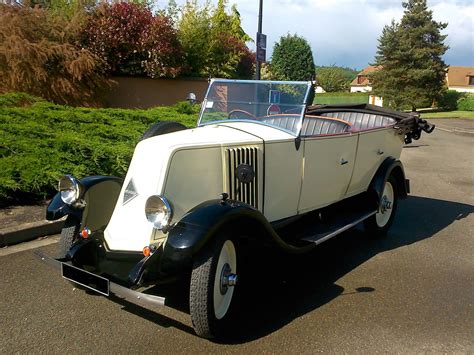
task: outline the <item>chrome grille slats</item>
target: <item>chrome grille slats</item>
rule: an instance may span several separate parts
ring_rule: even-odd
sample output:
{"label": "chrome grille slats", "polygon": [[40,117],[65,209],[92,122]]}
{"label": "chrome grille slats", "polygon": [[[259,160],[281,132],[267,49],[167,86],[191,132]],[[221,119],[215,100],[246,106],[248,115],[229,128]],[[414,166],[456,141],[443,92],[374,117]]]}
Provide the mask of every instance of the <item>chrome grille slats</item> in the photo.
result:
{"label": "chrome grille slats", "polygon": [[[258,170],[259,170],[258,161],[258,147],[237,147],[235,148],[229,148],[225,149],[225,162],[226,166],[225,171],[227,175],[226,180],[229,196],[230,199],[246,203],[258,209],[258,192],[258,179],[259,175]],[[253,168],[255,175],[251,182],[247,183],[243,183],[238,180],[236,173],[237,167],[241,164],[245,164],[249,165]]]}

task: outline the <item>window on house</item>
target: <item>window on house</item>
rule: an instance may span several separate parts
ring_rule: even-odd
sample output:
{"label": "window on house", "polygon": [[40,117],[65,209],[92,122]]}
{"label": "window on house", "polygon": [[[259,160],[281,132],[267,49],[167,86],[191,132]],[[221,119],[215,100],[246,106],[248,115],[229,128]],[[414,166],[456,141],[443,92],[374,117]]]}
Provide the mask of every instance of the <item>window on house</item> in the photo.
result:
{"label": "window on house", "polygon": [[469,76],[468,85],[474,85],[474,76]]}

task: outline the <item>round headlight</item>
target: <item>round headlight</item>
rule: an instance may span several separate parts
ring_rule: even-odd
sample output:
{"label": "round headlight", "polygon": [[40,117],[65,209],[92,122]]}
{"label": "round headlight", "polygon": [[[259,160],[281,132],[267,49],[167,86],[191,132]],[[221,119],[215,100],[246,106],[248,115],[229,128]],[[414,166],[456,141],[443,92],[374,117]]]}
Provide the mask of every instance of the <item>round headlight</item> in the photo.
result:
{"label": "round headlight", "polygon": [[81,191],[80,190],[80,183],[75,178],[70,175],[65,175],[59,180],[59,184],[58,189],[60,193],[61,198],[64,203],[71,205],[75,203],[79,200]]}
{"label": "round headlight", "polygon": [[172,210],[170,205],[166,198],[158,195],[152,195],[146,202],[145,209],[145,213],[147,218],[149,222],[153,224],[156,229],[161,230],[167,227],[172,217]]}

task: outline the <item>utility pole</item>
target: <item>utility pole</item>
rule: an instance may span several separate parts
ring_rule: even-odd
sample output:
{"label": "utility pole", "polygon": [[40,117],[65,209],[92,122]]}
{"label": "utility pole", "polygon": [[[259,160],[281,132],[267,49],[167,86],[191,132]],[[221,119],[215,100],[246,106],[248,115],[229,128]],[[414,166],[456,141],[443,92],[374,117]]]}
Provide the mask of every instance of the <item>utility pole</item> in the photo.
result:
{"label": "utility pole", "polygon": [[260,37],[262,34],[262,22],[263,4],[263,0],[259,0],[259,10],[258,25],[258,29],[256,45],[257,51],[256,72],[256,79],[260,81],[261,75],[261,64],[265,59],[261,57],[262,49],[263,51],[263,57],[265,57],[265,49],[267,48],[263,48],[259,45],[261,44]]}

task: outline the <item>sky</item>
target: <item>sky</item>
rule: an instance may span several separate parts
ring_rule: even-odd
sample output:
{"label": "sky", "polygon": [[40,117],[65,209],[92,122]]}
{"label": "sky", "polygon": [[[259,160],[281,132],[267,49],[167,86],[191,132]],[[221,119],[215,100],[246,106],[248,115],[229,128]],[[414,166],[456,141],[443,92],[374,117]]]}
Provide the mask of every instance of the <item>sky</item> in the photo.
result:
{"label": "sky", "polygon": [[[267,34],[267,59],[269,61],[274,43],[282,36],[288,33],[302,35],[311,45],[316,65],[336,65],[359,69],[366,67],[374,58],[378,39],[384,26],[390,23],[392,19],[399,21],[403,15],[402,0],[263,0],[263,33]],[[428,6],[433,12],[433,16],[436,21],[448,22],[448,26],[443,33],[448,35],[445,43],[451,47],[444,57],[446,63],[450,65],[474,66],[474,0],[428,0]],[[229,4],[236,4],[241,15],[243,28],[252,38],[256,37],[258,18],[258,0],[229,0]],[[164,7],[168,0],[158,0],[159,6]],[[254,44],[248,44],[253,50]],[[184,0],[176,2],[183,4]],[[200,4],[205,0],[198,0]],[[217,0],[211,2],[217,4]]]}

